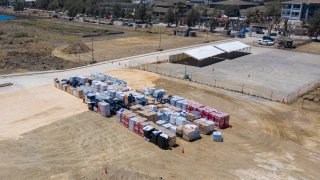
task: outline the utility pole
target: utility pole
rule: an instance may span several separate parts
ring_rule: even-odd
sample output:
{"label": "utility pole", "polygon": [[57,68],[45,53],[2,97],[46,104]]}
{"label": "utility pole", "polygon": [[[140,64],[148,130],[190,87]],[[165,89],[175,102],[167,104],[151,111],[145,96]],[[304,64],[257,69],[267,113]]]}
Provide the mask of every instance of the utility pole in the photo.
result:
{"label": "utility pole", "polygon": [[161,46],[161,39],[162,41],[161,37],[162,39],[161,35],[162,31],[161,33],[162,25],[161,23],[160,25],[160,29],[159,42],[159,46],[158,51],[162,51]]}
{"label": "utility pole", "polygon": [[91,47],[92,51],[92,60],[91,64],[94,64],[95,63],[94,56],[93,43],[93,36],[91,37],[92,45],[92,49]]}

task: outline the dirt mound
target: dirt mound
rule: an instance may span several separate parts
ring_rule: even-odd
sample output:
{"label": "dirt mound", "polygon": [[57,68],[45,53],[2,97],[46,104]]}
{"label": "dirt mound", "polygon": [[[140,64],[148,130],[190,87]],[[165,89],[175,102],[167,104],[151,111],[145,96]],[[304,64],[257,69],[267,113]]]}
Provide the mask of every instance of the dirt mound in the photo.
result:
{"label": "dirt mound", "polygon": [[73,62],[68,61],[63,59],[52,56],[51,53],[53,49],[52,47],[44,47],[41,49],[22,49],[14,51],[7,52],[0,55],[0,74],[11,73],[22,72],[33,71],[56,70],[66,69],[80,66],[84,65],[83,63]]}
{"label": "dirt mound", "polygon": [[85,44],[83,42],[79,41],[80,42],[73,42],[66,47],[61,51],[67,54],[79,54],[86,53],[90,52],[91,49]]}

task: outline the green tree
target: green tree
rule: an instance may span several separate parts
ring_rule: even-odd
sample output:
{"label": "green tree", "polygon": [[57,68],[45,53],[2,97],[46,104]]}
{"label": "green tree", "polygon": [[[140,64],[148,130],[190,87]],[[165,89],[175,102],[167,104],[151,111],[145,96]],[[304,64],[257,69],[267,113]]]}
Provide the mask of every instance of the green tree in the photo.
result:
{"label": "green tree", "polygon": [[309,37],[315,37],[316,39],[317,41],[317,39],[320,34],[320,12],[318,9],[318,11],[314,13],[314,14],[309,20],[308,25],[309,23],[308,28],[308,33]]}
{"label": "green tree", "polygon": [[196,8],[192,8],[191,11],[188,12],[186,16],[186,24],[189,26],[195,26],[197,21],[198,21],[200,17],[200,13]]}
{"label": "green tree", "polygon": [[112,15],[117,17],[121,17],[121,8],[119,4],[117,2],[112,8]]}
{"label": "green tree", "polygon": [[204,9],[201,14],[201,17],[205,18],[208,17],[208,13],[207,9]]}
{"label": "green tree", "polygon": [[52,2],[51,0],[47,6],[47,9],[51,10],[55,10],[59,9],[59,4],[58,0],[52,0]]}
{"label": "green tree", "polygon": [[145,18],[147,14],[147,8],[145,4],[141,2],[135,12],[135,18],[139,20],[142,20],[144,23]]}
{"label": "green tree", "polygon": [[272,17],[272,21],[276,24],[278,24],[280,22],[281,14],[281,2],[277,0],[272,0],[266,3],[266,13],[265,15],[269,17]]}
{"label": "green tree", "polygon": [[49,0],[37,0],[36,3],[36,7],[40,9],[47,9],[49,4]]}
{"label": "green tree", "polygon": [[174,8],[175,16],[176,26],[178,25],[178,21],[179,22],[181,18],[187,10],[187,7],[181,2],[180,2],[176,4]]}
{"label": "green tree", "polygon": [[170,23],[174,23],[175,20],[174,15],[173,8],[170,7],[167,12],[165,16],[165,20],[168,24],[168,27]]}
{"label": "green tree", "polygon": [[220,16],[219,11],[218,13],[215,9],[214,12],[210,15],[209,20],[210,33],[211,31],[212,33],[219,24],[219,20],[218,20]]}
{"label": "green tree", "polygon": [[8,5],[8,0],[0,0],[0,4],[1,6],[5,6]]}
{"label": "green tree", "polygon": [[14,4],[13,8],[14,6],[14,11],[23,11],[24,9],[24,2],[21,0],[15,0]]}
{"label": "green tree", "polygon": [[228,6],[224,8],[225,10],[225,15],[229,16],[230,17],[236,17],[240,16],[240,10],[239,6],[235,5],[231,5],[233,6]]}

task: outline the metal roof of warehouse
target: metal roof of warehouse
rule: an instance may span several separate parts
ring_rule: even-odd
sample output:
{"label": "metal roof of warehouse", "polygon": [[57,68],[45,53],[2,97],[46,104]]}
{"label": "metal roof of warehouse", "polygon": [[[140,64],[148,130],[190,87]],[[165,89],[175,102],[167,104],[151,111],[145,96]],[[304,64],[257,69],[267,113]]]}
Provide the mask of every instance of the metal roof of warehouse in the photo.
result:
{"label": "metal roof of warehouse", "polygon": [[183,52],[189,56],[198,60],[201,60],[218,55],[224,53],[226,53],[225,52],[219,49],[218,49],[211,45],[206,45],[208,46],[204,46],[197,48],[185,51]]}
{"label": "metal roof of warehouse", "polygon": [[228,52],[229,53],[233,51],[237,51],[247,48],[251,47],[250,46],[241,42],[237,41],[232,41],[234,42],[228,42],[220,44],[218,44],[213,46],[225,52]]}

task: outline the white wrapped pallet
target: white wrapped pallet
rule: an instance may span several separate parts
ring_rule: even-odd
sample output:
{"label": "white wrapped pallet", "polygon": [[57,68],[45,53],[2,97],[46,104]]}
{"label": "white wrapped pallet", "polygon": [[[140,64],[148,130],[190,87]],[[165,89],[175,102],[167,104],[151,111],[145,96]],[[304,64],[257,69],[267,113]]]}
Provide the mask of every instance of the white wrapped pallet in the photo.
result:
{"label": "white wrapped pallet", "polygon": [[173,125],[169,123],[165,123],[167,124],[164,124],[161,126],[169,130]]}
{"label": "white wrapped pallet", "polygon": [[176,126],[172,126],[168,129],[175,134],[176,134],[176,131],[177,127]]}
{"label": "white wrapped pallet", "polygon": [[121,121],[121,114],[122,112],[121,111],[117,111],[117,116],[116,114],[117,118],[117,123],[119,123],[120,125]]}
{"label": "white wrapped pallet", "polygon": [[136,117],[132,117],[131,119],[130,117],[129,124],[129,130],[134,131],[134,127],[135,123],[139,122],[138,121],[138,118]]}
{"label": "white wrapped pallet", "polygon": [[99,114],[106,117],[111,115],[110,112],[110,107],[109,103],[103,102],[99,102],[98,105],[98,110]]}
{"label": "white wrapped pallet", "polygon": [[161,120],[157,120],[159,121],[156,121],[156,124],[160,126],[166,123],[166,121]]}
{"label": "white wrapped pallet", "polygon": [[156,89],[157,88],[152,87],[150,88],[148,88],[148,93],[151,95],[153,95]]}

